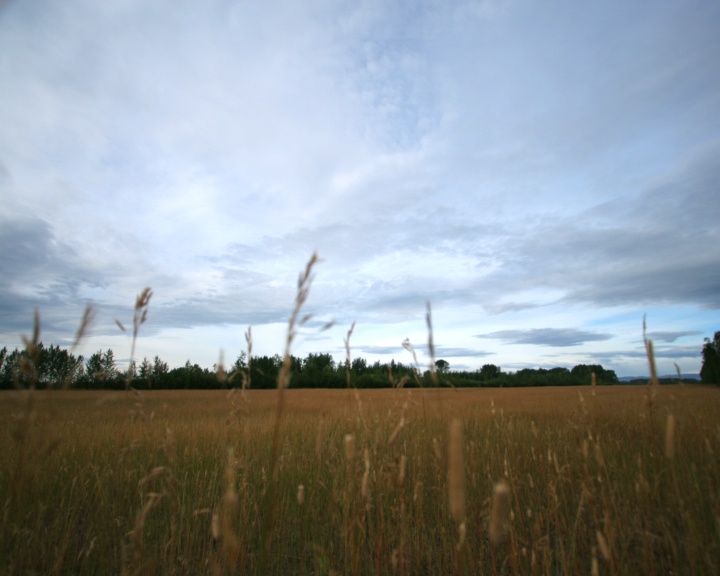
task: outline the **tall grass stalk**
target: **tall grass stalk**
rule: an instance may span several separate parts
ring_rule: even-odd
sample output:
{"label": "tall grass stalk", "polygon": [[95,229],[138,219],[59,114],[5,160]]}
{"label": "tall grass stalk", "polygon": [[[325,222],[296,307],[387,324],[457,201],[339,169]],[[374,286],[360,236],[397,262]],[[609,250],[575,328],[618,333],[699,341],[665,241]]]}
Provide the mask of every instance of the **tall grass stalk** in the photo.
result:
{"label": "tall grass stalk", "polygon": [[285,413],[286,395],[286,390],[289,386],[292,366],[292,360],[291,351],[293,342],[296,336],[300,313],[309,295],[313,277],[313,269],[320,259],[314,252],[298,278],[295,303],[288,322],[282,366],[277,381],[277,401],[272,439],[269,468],[270,472],[270,480],[266,491],[265,506],[265,514],[262,532],[262,557],[261,566],[263,574],[267,568],[268,557],[272,543],[273,534],[276,518],[275,488],[277,483],[278,468],[283,419]]}

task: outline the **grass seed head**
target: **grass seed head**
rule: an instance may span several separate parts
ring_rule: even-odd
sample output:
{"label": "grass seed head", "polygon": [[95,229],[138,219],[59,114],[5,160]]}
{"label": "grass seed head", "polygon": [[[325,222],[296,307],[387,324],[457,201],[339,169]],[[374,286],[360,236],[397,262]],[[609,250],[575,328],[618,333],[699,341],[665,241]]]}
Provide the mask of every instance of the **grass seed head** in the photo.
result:
{"label": "grass seed head", "polygon": [[604,535],[600,530],[596,530],[596,539],[598,544],[598,548],[602,556],[605,561],[609,561],[611,557],[610,549],[606,539]]}
{"label": "grass seed head", "polygon": [[462,521],[458,527],[458,542],[456,548],[458,551],[461,550],[465,542],[467,531],[466,522]]}
{"label": "grass seed head", "polygon": [[221,538],[222,531],[221,530],[221,526],[219,514],[217,512],[213,512],[211,519],[211,535],[213,539],[217,541]]}
{"label": "grass seed head", "polygon": [[591,555],[591,576],[599,576],[599,565],[596,548],[593,545]]}
{"label": "grass seed head", "polygon": [[510,514],[510,489],[508,485],[504,480],[495,485],[493,492],[493,496],[490,521],[489,526],[489,535],[490,541],[494,544],[499,544],[504,540],[506,531],[506,524]]}
{"label": "grass seed head", "polygon": [[297,501],[300,506],[304,505],[305,495],[305,489],[304,485],[300,484],[298,487],[297,492]]}
{"label": "grass seed head", "polygon": [[369,494],[370,466],[370,454],[368,449],[364,449],[364,459],[365,469],[361,486],[361,495],[363,499],[367,499]]}
{"label": "grass seed head", "polygon": [[350,434],[346,434],[344,438],[345,453],[347,461],[350,462],[354,460],[355,456],[355,439],[354,435]]}
{"label": "grass seed head", "polygon": [[402,487],[404,484],[406,475],[407,459],[406,455],[402,455],[400,459],[399,465],[399,469],[398,473],[397,482],[398,487]]}

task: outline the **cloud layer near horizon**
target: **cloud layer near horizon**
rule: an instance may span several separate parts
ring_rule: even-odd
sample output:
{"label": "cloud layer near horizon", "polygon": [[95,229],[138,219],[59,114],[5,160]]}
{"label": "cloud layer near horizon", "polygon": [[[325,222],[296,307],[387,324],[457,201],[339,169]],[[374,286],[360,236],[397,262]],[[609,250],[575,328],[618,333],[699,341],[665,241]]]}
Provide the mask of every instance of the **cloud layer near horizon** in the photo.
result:
{"label": "cloud layer near horizon", "polygon": [[89,346],[125,346],[113,319],[127,319],[135,295],[148,284],[155,292],[141,353],[210,364],[220,348],[239,352],[247,326],[253,326],[258,354],[279,352],[298,273],[315,249],[322,258],[309,303],[320,323],[335,318],[337,329],[304,335],[298,352],[327,351],[343,356],[343,333],[355,320],[357,353],[401,358],[403,338],[425,343],[424,303],[432,301],[436,342],[455,367],[569,365],[599,358],[620,373],[643,373],[641,327],[643,314],[661,342],[661,371],[671,371],[674,360],[697,372],[702,338],[720,327],[720,201],[720,81],[714,71],[720,67],[720,8],[709,2],[662,2],[651,9],[619,2],[583,7],[570,2],[422,2],[410,8],[382,2],[346,3],[145,3],[131,1],[10,2],[0,10],[0,85],[13,87],[0,95],[0,344],[14,346],[39,307],[47,340],[68,341],[88,299],[101,311]]}

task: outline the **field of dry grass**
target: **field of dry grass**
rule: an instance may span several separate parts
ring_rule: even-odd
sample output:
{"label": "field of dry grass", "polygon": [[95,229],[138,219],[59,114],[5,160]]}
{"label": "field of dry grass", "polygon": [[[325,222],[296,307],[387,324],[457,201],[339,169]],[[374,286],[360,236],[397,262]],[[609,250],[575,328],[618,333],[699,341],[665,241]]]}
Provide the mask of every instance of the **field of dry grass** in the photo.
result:
{"label": "field of dry grass", "polygon": [[720,572],[720,395],[715,387],[658,386],[464,390],[285,390],[283,412],[277,412],[278,391],[103,393],[74,391],[1,394],[0,495],[3,521],[0,530],[0,563],[6,574],[197,574],[254,573],[281,574],[648,574],[671,573],[714,574]]}

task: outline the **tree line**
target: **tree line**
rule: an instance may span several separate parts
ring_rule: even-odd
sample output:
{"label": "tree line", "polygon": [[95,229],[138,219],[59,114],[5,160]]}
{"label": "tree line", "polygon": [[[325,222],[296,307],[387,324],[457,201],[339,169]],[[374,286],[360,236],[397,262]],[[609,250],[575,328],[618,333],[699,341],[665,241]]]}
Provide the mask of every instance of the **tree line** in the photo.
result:
{"label": "tree line", "polygon": [[[249,359],[243,351],[229,367],[214,366],[212,370],[187,361],[183,366],[171,369],[160,357],[133,362],[124,370],[119,368],[112,349],[99,350],[86,359],[56,345],[46,346],[41,342],[31,347],[10,351],[6,348],[0,349],[0,389],[28,388],[123,389],[128,386],[137,389],[209,389],[244,386],[255,389],[268,389],[276,387],[283,361],[281,356],[254,356]],[[578,365],[573,368],[525,369],[511,374],[492,364],[487,364],[475,371],[451,371],[449,363],[442,359],[435,361],[435,370],[421,370],[418,366],[395,361],[371,363],[360,357],[348,362],[336,362],[332,355],[324,353],[310,353],[304,358],[291,356],[291,388],[341,388],[349,385],[358,388],[438,386],[472,387],[483,386],[536,386],[581,385],[590,383],[593,372],[599,384],[616,384],[618,380],[614,372],[599,365]]]}
{"label": "tree line", "polygon": [[[275,389],[283,361],[281,355],[249,357],[242,351],[230,367],[214,366],[212,370],[187,361],[183,366],[171,369],[160,357],[133,362],[124,370],[119,368],[112,349],[99,350],[86,359],[56,345],[46,346],[41,342],[36,345],[10,351],[5,347],[0,350],[0,389],[28,388],[123,389],[127,387],[138,389],[215,389],[227,387],[247,387],[255,389]],[[507,373],[494,364],[486,364],[474,371],[453,370],[445,359],[436,360],[433,370],[422,370],[419,366],[395,361],[370,363],[360,356],[349,362],[336,362],[332,355],[325,353],[310,353],[304,358],[291,356],[290,388],[341,388],[349,386],[361,388],[414,387],[425,386],[492,387],[572,386],[590,384],[593,373],[599,385],[619,384],[615,372],[598,365],[581,364],[570,368],[530,368]],[[707,339],[702,351],[703,365],[701,372],[702,382],[720,383],[720,332],[716,332],[713,340]]]}

